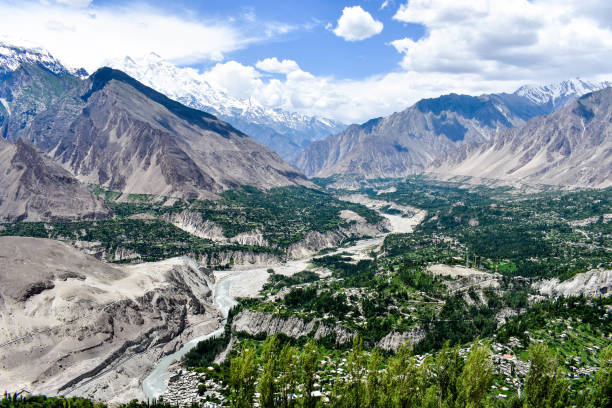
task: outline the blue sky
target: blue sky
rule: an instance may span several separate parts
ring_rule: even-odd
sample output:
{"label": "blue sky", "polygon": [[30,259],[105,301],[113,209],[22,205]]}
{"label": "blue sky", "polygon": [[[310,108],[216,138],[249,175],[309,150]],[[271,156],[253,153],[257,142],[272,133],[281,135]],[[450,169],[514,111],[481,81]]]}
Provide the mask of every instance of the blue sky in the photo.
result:
{"label": "blue sky", "polygon": [[249,98],[267,107],[333,118],[345,122],[359,122],[404,109],[420,99],[453,92],[476,95],[493,92],[511,92],[524,84],[554,82],[574,77],[596,80],[612,80],[612,2],[608,0],[372,0],[292,1],[206,0],[202,1],[52,0],[0,0],[0,40],[23,45],[35,45],[45,48],[67,65],[92,71],[110,61],[128,56],[139,57],[154,52],[176,66],[194,68],[201,79],[237,98]]}
{"label": "blue sky", "polygon": [[[294,28],[289,32],[263,42],[257,42],[247,47],[226,54],[225,59],[233,59],[245,64],[253,65],[259,60],[270,57],[299,61],[303,69],[316,75],[333,76],[350,79],[357,79],[398,69],[402,57],[389,42],[400,38],[407,37],[417,40],[426,34],[425,26],[419,24],[400,22],[392,19],[399,5],[390,0],[382,10],[383,0],[354,1],[350,2],[337,0],[331,1],[250,1],[246,0],[230,1],[215,0],[197,1],[154,1],[147,2],[152,6],[177,14],[199,18],[207,21],[211,19],[222,20],[235,19],[248,35],[258,36],[265,30],[264,23],[272,23],[284,24]],[[361,41],[347,41],[325,28],[327,24],[335,25],[344,7],[358,5],[371,14],[374,19],[383,23],[384,28],[381,33]],[[94,1],[91,6],[109,6],[122,4],[122,1]],[[190,65],[203,69],[209,68],[215,63],[211,61],[200,61]]]}
{"label": "blue sky", "polygon": [[[328,24],[335,24],[347,2],[340,1],[298,2],[287,2],[281,7],[277,6],[278,2],[258,2],[255,7],[252,2],[245,1],[234,3],[229,13],[234,14],[248,10],[263,18],[286,22],[299,28],[285,36],[272,41],[254,45],[248,48],[231,53],[228,57],[249,64],[254,64],[263,58],[274,57],[298,61],[303,69],[316,75],[334,76],[342,78],[357,79],[397,69],[402,56],[388,43],[396,39],[407,36],[416,40],[426,34],[422,25],[402,23],[392,19],[396,7],[388,7],[380,11],[381,1],[371,1],[347,3],[351,5],[360,5],[376,19],[385,25],[381,33],[361,41],[346,41],[324,27]],[[220,1],[214,3],[224,3]]]}

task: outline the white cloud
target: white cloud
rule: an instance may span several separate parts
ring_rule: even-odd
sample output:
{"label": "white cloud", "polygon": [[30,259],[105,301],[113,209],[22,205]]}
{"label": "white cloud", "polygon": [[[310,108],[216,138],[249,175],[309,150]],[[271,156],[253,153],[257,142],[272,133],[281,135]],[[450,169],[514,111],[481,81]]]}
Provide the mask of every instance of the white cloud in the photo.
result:
{"label": "white cloud", "polygon": [[[267,107],[299,112],[311,115],[328,117],[348,123],[363,122],[370,118],[389,114],[407,107],[423,97],[434,97],[444,93],[453,92],[474,94],[504,90],[513,90],[523,83],[519,82],[493,81],[482,83],[477,76],[465,74],[452,76],[442,76],[436,73],[396,72],[359,80],[341,80],[330,77],[320,77],[300,69],[295,61],[283,60],[273,57],[257,62],[256,67],[246,66],[234,61],[218,64],[208,71],[201,74],[204,80],[236,97],[249,98]],[[283,74],[282,78],[265,75],[265,71]]]}
{"label": "white cloud", "polygon": [[291,72],[296,71],[300,69],[298,64],[293,60],[284,59],[280,61],[275,57],[271,58],[267,58],[256,63],[256,66],[259,70],[272,73],[276,73],[287,74]]}
{"label": "white cloud", "polygon": [[250,66],[246,66],[236,61],[227,61],[229,62],[216,64],[211,70],[204,73],[204,79],[213,85],[238,98],[248,98],[255,93],[256,90],[262,86],[262,82],[259,78],[260,74],[256,69]]}
{"label": "white cloud", "polygon": [[[494,92],[511,92],[524,83],[544,83],[578,76],[592,80],[612,79],[612,2],[605,0],[505,0],[476,0],[469,2],[450,0],[411,0],[400,7],[394,17],[397,21],[424,25],[426,35],[421,39],[400,38],[390,43],[401,55],[402,60],[396,71],[354,80],[315,75],[301,69],[297,61],[266,57],[250,67],[235,61],[219,63],[209,70],[198,75],[234,96],[256,100],[265,106],[327,117],[347,122],[359,122],[404,109],[420,99],[452,92],[476,95]],[[248,36],[237,26],[249,23],[238,16],[234,21],[196,21],[187,17],[173,16],[155,9],[133,6],[110,10],[90,5],[85,9],[36,3],[6,5],[0,0],[0,34],[10,34],[35,41],[72,66],[82,66],[92,69],[104,60],[125,55],[141,55],[153,51],[176,63],[187,63],[204,59],[221,61],[225,54],[258,41],[257,36]],[[334,32],[346,39],[364,37],[364,30],[348,30],[354,23],[351,17],[353,9],[377,25],[371,15],[357,6],[345,8]],[[277,22],[260,29],[259,38],[281,35],[294,28]]]}
{"label": "white cloud", "polygon": [[[609,21],[599,17],[580,0],[571,0],[560,2],[553,0],[508,0],[502,1],[476,0],[465,3],[452,0],[411,0],[399,8],[394,18],[400,22],[419,23],[426,27],[428,35],[415,41],[409,38],[400,39],[390,43],[404,56],[401,65],[406,71],[427,72],[437,72],[443,74],[476,74],[484,81],[493,79],[556,80],[580,75],[589,76],[612,72],[612,33]],[[612,7],[602,7],[603,12],[612,15]]]}
{"label": "white cloud", "polygon": [[68,66],[75,67],[83,66],[90,71],[95,70],[106,60],[131,55],[142,55],[152,51],[176,63],[186,64],[204,61],[221,61],[225,54],[245,47],[250,44],[278,36],[294,29],[286,24],[257,22],[249,25],[246,21],[225,21],[221,19],[209,20],[198,18],[187,12],[183,15],[174,15],[166,11],[146,6],[140,3],[123,6],[102,7],[92,4],[85,8],[79,8],[75,6],[86,6],[87,0],[58,0],[76,7],[70,7],[52,2],[4,2],[0,0],[0,37],[9,42],[37,44],[46,49]]}
{"label": "white cloud", "polygon": [[366,39],[380,33],[383,28],[383,23],[374,19],[371,14],[361,8],[361,6],[355,6],[351,7],[345,7],[341,16],[338,20],[338,26],[332,31],[338,36],[343,38],[348,41],[358,41]]}

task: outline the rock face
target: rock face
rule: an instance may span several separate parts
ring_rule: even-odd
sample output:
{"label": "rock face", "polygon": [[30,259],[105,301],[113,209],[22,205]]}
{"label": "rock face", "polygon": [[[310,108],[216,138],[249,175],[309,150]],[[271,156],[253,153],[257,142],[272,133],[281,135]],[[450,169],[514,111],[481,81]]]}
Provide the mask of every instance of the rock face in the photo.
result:
{"label": "rock face", "polygon": [[[323,233],[315,231],[309,231],[302,240],[291,245],[283,252],[255,252],[248,250],[233,250],[219,251],[213,254],[205,254],[198,260],[205,265],[259,265],[263,266],[276,264],[288,260],[304,259],[315,254],[323,249],[337,247],[344,239],[368,236],[376,236],[388,230],[392,226],[386,220],[377,224],[370,224],[362,217],[351,211],[343,210],[340,216],[351,223],[348,227],[344,227],[337,230]],[[210,221],[203,221],[200,213],[186,210],[179,213],[163,214],[162,219],[198,237],[209,239],[221,244],[232,244],[262,246],[267,246],[268,242],[259,230],[242,233],[232,237],[225,237],[221,227]]]}
{"label": "rock face", "polygon": [[524,182],[595,187],[607,187],[612,185],[612,88],[608,88],[588,94],[550,115],[536,118],[518,128],[504,130],[483,144],[466,146],[435,163],[429,170],[442,175],[449,176],[462,175]]}
{"label": "rock face", "polygon": [[608,297],[612,295],[612,271],[608,270],[594,270],[576,275],[570,279],[560,282],[558,278],[538,282],[533,285],[539,292],[546,295],[555,297],[560,296],[568,297],[573,296],[600,297]]}
{"label": "rock face", "polygon": [[143,193],[194,198],[209,198],[226,189],[247,185],[264,188],[296,184],[311,185],[308,181],[272,151],[214,116],[185,106],[145,86],[122,72],[105,67],[83,81],[64,70],[56,73],[38,64],[23,63],[0,78],[0,133],[3,138],[13,141],[23,137],[48,154],[81,181],[129,193]]}
{"label": "rock face", "polygon": [[0,221],[39,221],[60,220],[93,219],[105,218],[111,216],[111,210],[85,186],[77,181],[70,173],[28,143],[20,140],[13,144],[0,138],[0,206]]}
{"label": "rock face", "polygon": [[223,233],[222,228],[213,222],[208,220],[204,221],[200,213],[187,210],[185,210],[179,213],[167,213],[162,215],[161,219],[172,224],[181,229],[191,234],[204,239],[210,239],[214,241],[223,241],[226,239]]}
{"label": "rock face", "polygon": [[259,188],[268,188],[299,183],[309,185],[307,181],[276,154],[212,115],[184,106],[141,84],[122,72],[103,67],[33,120],[26,136],[84,182],[102,185],[110,189],[131,193],[143,193],[194,198],[210,197],[221,191],[243,185],[252,185]]}
{"label": "rock face", "polygon": [[[237,314],[232,321],[232,331],[237,332],[243,332],[253,336],[264,334],[271,336],[278,333],[294,338],[305,336],[311,336],[316,340],[332,337],[338,345],[349,344],[355,335],[340,325],[328,325],[321,323],[319,319],[315,319],[308,321],[295,317],[289,317],[285,318],[267,313],[253,311],[246,309]],[[407,342],[412,345],[416,344],[425,337],[424,331],[418,327],[407,332],[391,332],[378,342],[377,346],[386,351],[397,352],[402,345]]]}
{"label": "rock face", "polygon": [[407,342],[410,345],[414,345],[418,343],[425,338],[425,334],[424,329],[416,328],[407,332],[397,332],[395,331],[391,332],[379,341],[378,346],[383,350],[397,352],[401,346]]}
{"label": "rock face", "polygon": [[14,391],[25,388],[35,393],[47,394],[79,395],[113,401],[126,401],[141,396],[139,382],[160,356],[175,349],[181,342],[180,335],[197,323],[205,323],[208,319],[217,326],[218,312],[211,306],[210,273],[188,258],[177,258],[157,263],[118,267],[102,263],[62,243],[44,239],[13,237],[1,237],[0,242],[0,258],[3,266],[0,270],[0,279],[3,283],[0,288],[2,325],[0,332],[0,389]]}
{"label": "rock face", "polygon": [[543,85],[526,85],[519,88],[514,95],[522,96],[539,105],[547,106],[551,112],[567,104],[572,102],[580,96],[612,86],[612,82],[607,81],[595,82],[585,80],[578,78],[574,78],[558,83],[554,83]]}
{"label": "rock face", "polygon": [[[79,84],[80,80],[71,74],[56,60],[47,60],[42,58],[37,61],[29,58],[16,58],[13,54],[12,58],[3,58],[2,46],[0,43],[0,137],[14,140],[26,134],[33,119],[40,113],[44,111],[52,104],[58,101],[66,92]],[[23,50],[16,55],[34,55]]]}
{"label": "rock face", "polygon": [[350,332],[342,326],[330,326],[322,324],[318,318],[307,322],[302,319],[295,317],[284,318],[270,314],[261,312],[257,312],[246,309],[237,314],[232,321],[232,330],[236,332],[243,332],[253,336],[260,334],[266,334],[271,336],[278,333],[282,333],[290,337],[295,338],[311,335],[317,340],[329,336],[333,336],[338,345],[346,344],[353,340],[354,334]]}
{"label": "rock face", "polygon": [[154,53],[141,58],[125,58],[108,62],[109,66],[125,72],[144,84],[153,88],[171,98],[186,105],[212,114],[227,122],[280,154],[285,160],[289,160],[313,142],[342,131],[346,126],[333,120],[308,116],[276,109],[267,108],[251,99],[240,99],[232,97],[209,83],[204,76],[189,68],[179,68],[164,60]]}
{"label": "rock face", "polygon": [[314,143],[292,162],[296,167],[307,175],[324,177],[336,174],[358,174],[368,177],[400,177],[424,171],[436,158],[443,157],[461,147],[486,142],[501,129],[514,128],[537,116],[551,113],[585,93],[604,88],[611,84],[604,82],[596,84],[578,80],[573,80],[541,87],[523,87],[512,94],[496,94],[473,96],[452,94],[430,99],[424,99],[403,111],[386,117],[373,119],[361,125],[352,125],[343,132]]}
{"label": "rock face", "polygon": [[23,64],[35,64],[56,74],[70,73],[67,69],[46,50],[38,48],[28,48],[0,42],[0,74],[2,74],[16,70]]}
{"label": "rock face", "polygon": [[342,133],[314,143],[295,160],[294,165],[309,176],[329,176],[335,174],[360,174],[369,177],[400,177],[423,171],[435,157],[449,153],[460,145],[487,141],[500,127],[511,127],[519,125],[537,114],[543,114],[547,111],[519,96],[506,94],[494,95],[472,96],[451,94],[432,99],[423,99],[404,111],[382,118],[373,119],[361,125],[352,125]]}

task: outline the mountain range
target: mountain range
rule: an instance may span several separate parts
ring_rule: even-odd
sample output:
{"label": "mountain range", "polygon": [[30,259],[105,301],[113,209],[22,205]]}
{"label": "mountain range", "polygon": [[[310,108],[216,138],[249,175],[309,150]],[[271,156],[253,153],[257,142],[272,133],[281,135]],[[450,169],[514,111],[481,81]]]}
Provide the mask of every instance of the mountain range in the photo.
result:
{"label": "mountain range", "polygon": [[598,187],[612,187],[612,88],[606,88],[602,90],[587,94],[568,104],[550,115],[537,117],[520,127],[501,131],[482,144],[466,145],[442,159],[435,162],[428,170],[447,177],[454,175],[470,176],[535,183]]}
{"label": "mountain range", "polygon": [[503,93],[474,96],[451,94],[419,101],[411,107],[383,118],[377,118],[360,125],[351,125],[343,132],[314,143],[296,158],[292,163],[306,175],[323,177],[339,174],[353,173],[371,177],[400,177],[424,171],[436,160],[463,146],[486,143],[502,129],[520,127],[533,118],[549,114],[586,93],[610,86],[608,82],[595,83],[574,79],[556,85],[523,87],[511,94]]}
{"label": "mountain range", "polygon": [[[14,52],[3,58],[5,67],[0,79],[0,134],[5,145],[14,142],[18,144],[4,148],[7,157],[26,150],[30,144],[43,152],[29,151],[29,155],[20,155],[22,162],[18,166],[12,158],[3,162],[12,171],[24,167],[27,174],[50,174],[49,190],[64,184],[63,194],[83,195],[85,191],[75,194],[75,180],[127,193],[141,193],[188,198],[212,198],[222,191],[248,184],[262,189],[295,184],[310,185],[308,181],[271,150],[225,122],[208,113],[185,106],[146,86],[122,72],[108,68],[101,68],[86,79],[80,79],[46,54]],[[48,214],[33,209],[24,196],[15,193],[4,197],[2,207],[25,209],[2,214],[11,219],[62,218],[66,210]],[[3,183],[12,183],[11,191],[22,191],[28,187],[24,181],[33,177],[3,176]],[[94,201],[85,206],[79,205],[74,201],[73,218],[87,217],[97,205]],[[49,170],[41,170],[42,162]],[[66,182],[52,184],[60,179]]]}
{"label": "mountain range", "polygon": [[[46,51],[0,44],[0,170],[1,174],[0,215],[2,220],[94,219],[112,216],[110,210],[90,192],[88,185],[98,185],[111,190],[187,198],[213,199],[226,190],[248,185],[263,189],[289,185],[313,185],[274,151],[204,109],[213,110],[225,117],[241,118],[252,125],[278,129],[274,140],[282,140],[279,151],[288,157],[313,140],[338,126],[333,122],[270,109],[228,96],[206,83],[196,71],[176,67],[152,54],[139,63],[126,57],[122,63],[167,94],[163,94],[118,69],[104,67],[85,78],[83,70],[68,69]],[[610,138],[612,96],[609,82],[596,83],[575,79],[557,84],[521,87],[515,92],[473,96],[452,94],[423,100],[398,113],[370,120],[311,144],[291,162],[305,175],[323,177],[338,174],[359,174],[368,177],[400,177],[426,171],[445,178],[461,175],[554,184],[604,187],[610,185],[612,148]],[[298,140],[288,129],[310,137]]]}
{"label": "mountain range", "polygon": [[210,84],[203,75],[190,68],[179,68],[154,53],[151,53],[141,58],[126,57],[121,59],[107,61],[107,66],[123,71],[144,84],[187,106],[213,114],[223,120],[279,153],[286,160],[291,159],[315,141],[342,131],[346,126],[330,119],[314,117],[272,108],[265,107],[251,98],[243,99],[232,97],[222,90]]}

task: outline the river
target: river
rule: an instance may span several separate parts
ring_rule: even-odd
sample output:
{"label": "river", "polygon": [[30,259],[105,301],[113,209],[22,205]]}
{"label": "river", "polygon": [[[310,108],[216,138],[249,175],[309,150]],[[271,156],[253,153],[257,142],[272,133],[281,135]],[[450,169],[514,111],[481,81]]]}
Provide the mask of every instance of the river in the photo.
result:
{"label": "river", "polygon": [[[256,296],[268,277],[268,269],[273,268],[275,272],[285,275],[291,275],[308,268],[312,258],[299,259],[276,265],[249,269],[228,271],[215,271],[216,281],[213,289],[214,295],[214,302],[224,317],[221,327],[213,332],[203,336],[197,337],[184,344],[179,350],[161,359],[157,365],[143,381],[142,390],[148,399],[158,398],[165,392],[171,373],[167,370],[171,364],[181,358],[201,341],[222,334],[229,310],[236,304],[235,297],[250,296]],[[370,250],[380,245],[387,234],[370,238],[355,241],[351,246],[338,248],[329,254],[345,253],[349,254],[356,260],[367,258]],[[424,217],[424,213],[420,213],[411,218],[405,218],[383,214],[390,222],[392,232],[406,233],[412,231],[413,226],[419,223]]]}

